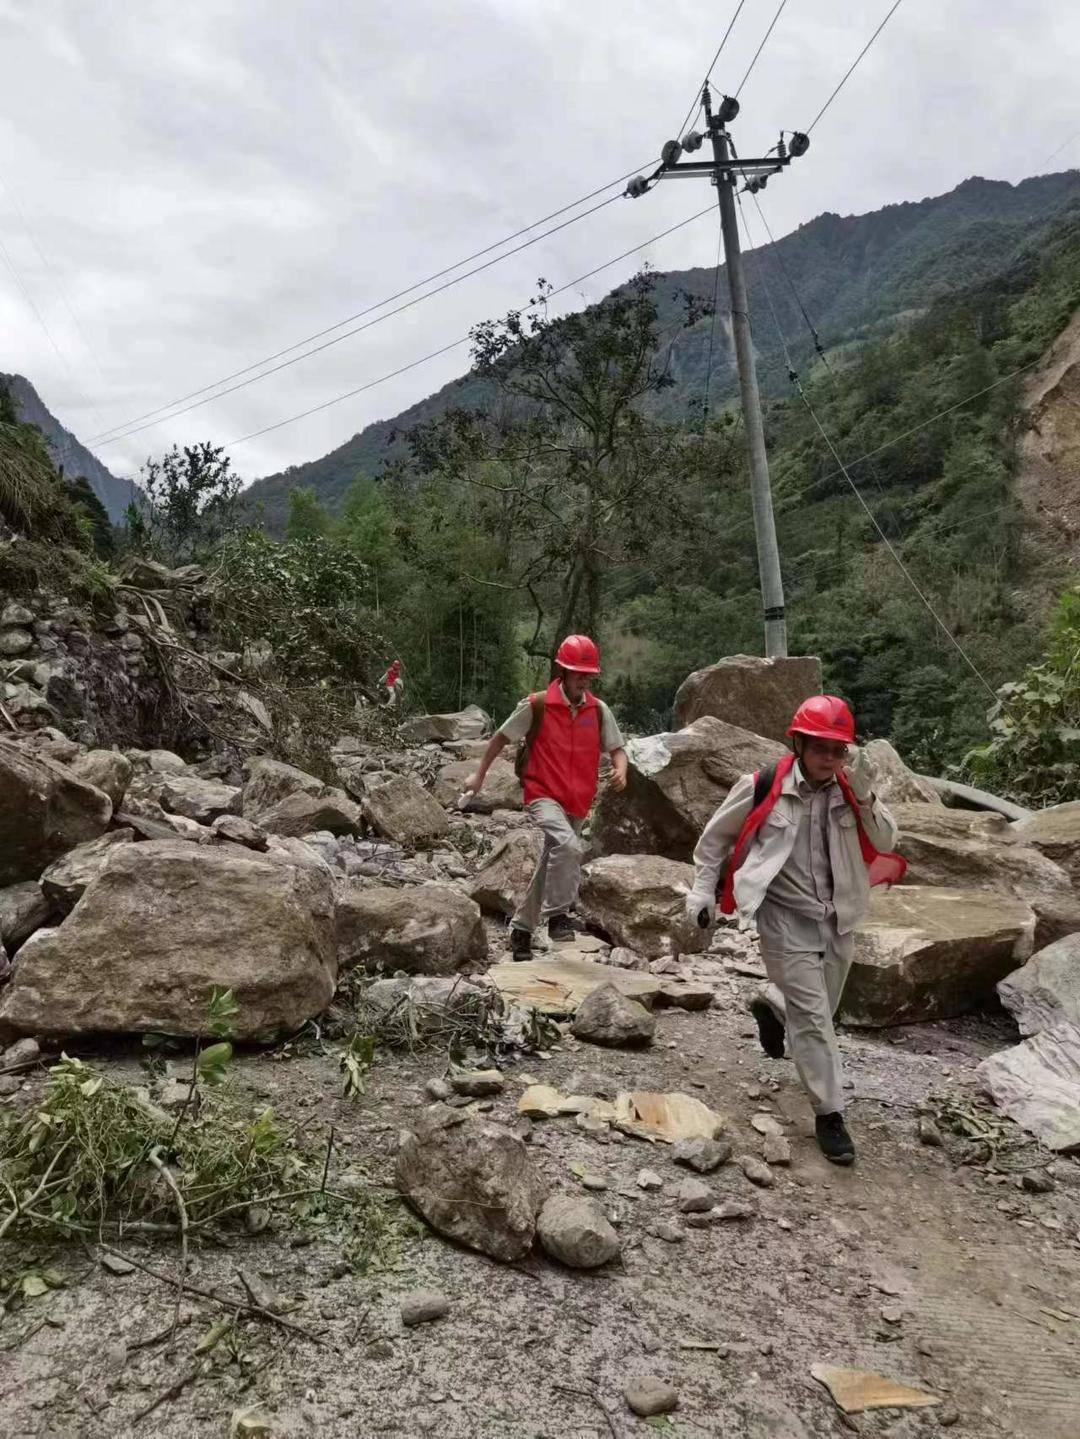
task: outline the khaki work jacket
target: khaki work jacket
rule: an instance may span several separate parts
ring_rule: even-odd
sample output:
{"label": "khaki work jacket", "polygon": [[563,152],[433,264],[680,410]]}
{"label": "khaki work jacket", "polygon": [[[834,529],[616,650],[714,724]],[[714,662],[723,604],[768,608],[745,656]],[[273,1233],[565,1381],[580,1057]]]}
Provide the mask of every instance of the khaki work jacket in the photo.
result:
{"label": "khaki work jacket", "polygon": [[[735,877],[734,894],[738,913],[750,920],[757,912],[769,888],[790,857],[803,810],[794,767],[785,778],[774,807],[754,837],[749,852]],[[836,784],[829,796],[828,841],[837,929],[841,935],[854,929],[866,913],[869,900],[869,882],[860,847],[855,815]],[[753,803],[754,775],[742,776],[709,821],[694,852],[695,893],[712,894],[716,889],[726,863]],[[859,814],[869,841],[879,852],[894,850],[899,828],[887,809],[873,794],[859,805]]]}

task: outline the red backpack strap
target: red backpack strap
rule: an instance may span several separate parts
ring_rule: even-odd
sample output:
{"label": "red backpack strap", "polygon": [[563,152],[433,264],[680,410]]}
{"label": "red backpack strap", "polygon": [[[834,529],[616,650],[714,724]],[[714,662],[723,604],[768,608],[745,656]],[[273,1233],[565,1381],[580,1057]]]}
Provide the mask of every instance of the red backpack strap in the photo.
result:
{"label": "red backpack strap", "polygon": [[883,853],[876,850],[865,831],[857,801],[846,775],[841,769],[837,774],[837,779],[844,797],[855,816],[861,854],[868,871],[869,882],[872,887],[884,884],[890,886],[903,880],[907,870],[907,861],[898,853]]}
{"label": "red backpack strap", "polygon": [[745,860],[756,834],[775,805],[784,781],[796,761],[793,754],[780,760],[777,764],[755,774],[752,806],[743,823],[723,872],[718,894],[720,911],[725,914],[734,914],[736,907],[734,893],[735,875]]}

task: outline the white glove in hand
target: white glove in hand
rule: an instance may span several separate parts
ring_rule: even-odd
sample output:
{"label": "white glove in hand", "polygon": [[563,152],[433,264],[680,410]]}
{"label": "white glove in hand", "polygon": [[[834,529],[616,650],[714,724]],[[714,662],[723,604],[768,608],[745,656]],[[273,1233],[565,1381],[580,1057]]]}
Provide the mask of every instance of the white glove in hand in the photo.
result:
{"label": "white glove in hand", "polygon": [[857,800],[862,804],[871,798],[873,790],[873,769],[864,749],[859,749],[845,767],[845,771],[852,790]]}
{"label": "white glove in hand", "polygon": [[715,894],[694,889],[688,894],[685,903],[685,913],[689,922],[702,928],[707,928],[715,919],[716,901]]}

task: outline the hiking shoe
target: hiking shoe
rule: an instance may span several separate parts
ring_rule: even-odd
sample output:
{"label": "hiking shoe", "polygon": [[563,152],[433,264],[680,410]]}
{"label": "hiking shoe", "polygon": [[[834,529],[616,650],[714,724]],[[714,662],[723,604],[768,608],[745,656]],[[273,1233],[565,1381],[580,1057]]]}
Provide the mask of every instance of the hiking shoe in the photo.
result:
{"label": "hiking shoe", "polygon": [[530,931],[519,928],[512,928],[510,938],[512,961],[529,961],[532,957],[532,936]]}
{"label": "hiking shoe", "polygon": [[785,1027],[765,997],[755,997],[750,1004],[750,1011],[757,1024],[761,1046],[767,1056],[774,1059],[783,1059],[785,1051]]}
{"label": "hiking shoe", "polygon": [[815,1125],[817,1141],[822,1152],[830,1162],[840,1165],[851,1165],[855,1158],[855,1149],[851,1136],[847,1130],[841,1113],[835,1112],[816,1117]]}
{"label": "hiking shoe", "polygon": [[558,914],[551,917],[548,922],[548,935],[551,942],[562,943],[574,940],[576,936],[576,932],[572,923],[566,914]]}

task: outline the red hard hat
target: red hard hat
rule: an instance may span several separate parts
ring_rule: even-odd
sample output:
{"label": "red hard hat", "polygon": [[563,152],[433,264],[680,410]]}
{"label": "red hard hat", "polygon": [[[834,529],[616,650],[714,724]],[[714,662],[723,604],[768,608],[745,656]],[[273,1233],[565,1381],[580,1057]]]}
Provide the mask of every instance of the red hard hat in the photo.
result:
{"label": "red hard hat", "polygon": [[855,742],[855,728],[854,719],[848,706],[838,696],[818,695],[809,698],[799,706],[786,733],[790,735],[797,733],[808,736],[851,744]]}
{"label": "red hard hat", "polygon": [[555,656],[555,663],[563,669],[589,674],[600,674],[599,651],[592,639],[584,635],[572,635],[565,638],[560,645]]}

